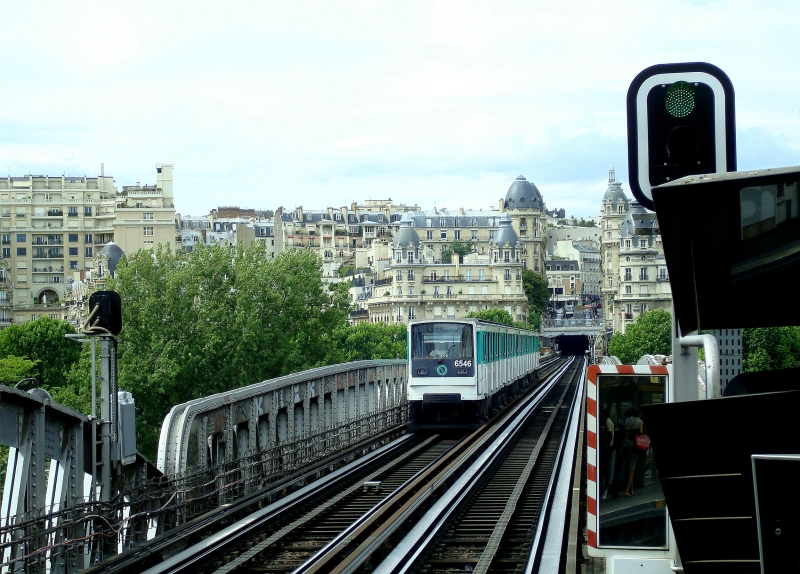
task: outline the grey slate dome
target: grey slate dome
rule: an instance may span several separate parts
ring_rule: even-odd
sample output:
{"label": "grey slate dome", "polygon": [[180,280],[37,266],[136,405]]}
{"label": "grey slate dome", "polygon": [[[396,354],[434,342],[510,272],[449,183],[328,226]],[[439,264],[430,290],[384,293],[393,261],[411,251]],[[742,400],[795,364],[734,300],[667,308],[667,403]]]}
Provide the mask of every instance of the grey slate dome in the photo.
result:
{"label": "grey slate dome", "polygon": [[609,178],[608,187],[603,197],[603,201],[610,201],[614,203],[621,201],[626,203],[630,202],[622,189],[622,183],[616,179],[614,166],[612,165],[609,170]]}
{"label": "grey slate dome", "polygon": [[115,273],[116,268],[119,261],[124,254],[121,248],[112,241],[103,247],[99,253],[99,254],[108,258],[108,270],[111,274]]}
{"label": "grey slate dome", "polygon": [[393,240],[394,247],[406,248],[410,242],[416,247],[419,247],[420,243],[420,238],[413,226],[413,221],[409,213],[405,213],[400,221],[400,226],[398,230],[395,234]]}
{"label": "grey slate dome", "polygon": [[511,185],[505,197],[505,207],[508,209],[542,209],[544,203],[541,194],[534,184],[526,180],[525,176],[519,175]]}
{"label": "grey slate dome", "polygon": [[637,217],[637,215],[648,214],[647,210],[642,205],[637,202],[633,202],[629,212],[625,217],[621,225],[620,232],[622,236],[629,235],[631,236],[636,235],[635,231],[637,227],[641,228],[648,225],[650,222]]}
{"label": "grey slate dome", "polygon": [[518,242],[518,236],[512,226],[510,216],[508,213],[504,213],[500,218],[499,223],[499,227],[495,235],[494,243],[501,247],[505,246],[507,242],[511,248],[515,248]]}

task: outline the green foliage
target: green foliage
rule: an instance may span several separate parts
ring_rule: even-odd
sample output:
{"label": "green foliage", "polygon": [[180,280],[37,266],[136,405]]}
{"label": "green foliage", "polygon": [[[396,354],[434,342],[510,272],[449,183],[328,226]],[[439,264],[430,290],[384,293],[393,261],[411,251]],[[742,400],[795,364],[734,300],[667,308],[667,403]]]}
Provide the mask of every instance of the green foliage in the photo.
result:
{"label": "green foliage", "polygon": [[26,358],[10,355],[0,360],[0,384],[14,387],[17,382],[23,379],[34,376],[37,367],[37,363]]}
{"label": "green foliage", "polygon": [[672,345],[671,330],[672,321],[670,313],[661,309],[646,312],[639,316],[636,321],[628,326],[625,333],[615,333],[609,342],[608,351],[610,355],[618,357],[623,364],[635,364],[644,354],[670,354]]}
{"label": "green foliage", "polygon": [[[64,370],[64,381],[62,386],[50,390],[53,399],[60,403],[86,415],[90,415],[92,411],[91,406],[91,344],[81,344],[79,360],[68,369]],[[100,413],[99,401],[100,397],[100,342],[97,340],[97,367],[96,378],[98,387],[96,392],[98,401],[96,413]]]}
{"label": "green foliage", "polygon": [[203,247],[183,256],[173,254],[167,249],[160,248],[154,253],[142,252],[119,266],[109,288],[116,290],[122,298],[123,326],[119,356],[120,387],[133,393],[137,403],[137,418],[140,450],[150,457],[154,455],[161,421],[172,406],[185,401],[290,373],[335,362],[339,358],[335,335],[344,327],[349,304],[346,292],[323,289],[319,257],[307,250],[291,250],[271,259],[264,258],[263,248],[254,245],[234,251],[220,246]]}
{"label": "green foliage", "polygon": [[764,371],[779,369],[792,368],[800,366],[800,328],[795,326],[785,327],[757,328],[743,329],[743,371],[748,372]]}
{"label": "green foliage", "polygon": [[349,326],[341,330],[340,336],[341,362],[345,362],[361,360],[390,359],[405,359],[407,355],[407,329],[405,325],[388,325],[384,323],[373,323],[361,322],[354,326]]}
{"label": "green foliage", "polygon": [[509,312],[503,309],[491,308],[490,309],[486,309],[469,312],[465,317],[470,318],[476,318],[485,321],[490,321],[496,323],[513,326],[515,322]]}
{"label": "green foliage", "polygon": [[61,387],[65,382],[64,373],[77,363],[81,351],[79,345],[65,338],[67,333],[75,333],[75,329],[68,322],[43,317],[34,321],[18,324],[13,324],[0,331],[0,357],[12,356],[27,359],[35,364],[34,370],[28,372],[28,376],[35,376],[42,382],[42,387],[49,391]]}
{"label": "green foliage", "polygon": [[463,262],[463,257],[472,252],[472,243],[470,242],[457,240],[448,246],[442,253],[442,263],[452,263],[452,258],[455,253],[459,256],[459,263]]}
{"label": "green foliage", "polygon": [[529,322],[536,327],[540,324],[541,317],[545,314],[550,296],[548,289],[547,282],[541,274],[526,268],[522,270],[522,277],[523,287],[529,303]]}

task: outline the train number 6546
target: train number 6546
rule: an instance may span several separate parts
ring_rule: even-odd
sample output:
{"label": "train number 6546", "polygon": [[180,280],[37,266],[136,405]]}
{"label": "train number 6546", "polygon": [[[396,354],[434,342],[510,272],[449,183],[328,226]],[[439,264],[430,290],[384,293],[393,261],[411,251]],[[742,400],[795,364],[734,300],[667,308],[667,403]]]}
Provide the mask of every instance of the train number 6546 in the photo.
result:
{"label": "train number 6546", "polygon": [[466,367],[468,368],[472,366],[472,360],[455,360],[454,363],[454,367]]}

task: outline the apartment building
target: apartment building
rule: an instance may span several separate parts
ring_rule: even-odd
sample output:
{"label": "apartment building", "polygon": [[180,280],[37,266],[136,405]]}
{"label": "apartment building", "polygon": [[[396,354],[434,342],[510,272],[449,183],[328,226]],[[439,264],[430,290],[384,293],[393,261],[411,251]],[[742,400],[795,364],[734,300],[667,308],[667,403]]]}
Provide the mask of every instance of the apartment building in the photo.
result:
{"label": "apartment building", "polygon": [[630,209],[630,201],[623,191],[621,182],[616,179],[614,166],[610,166],[608,177],[608,186],[603,198],[601,208],[601,247],[601,295],[604,324],[609,325],[614,325],[614,303],[619,287],[619,267],[620,233],[622,225]]}
{"label": "apartment building", "polygon": [[625,332],[627,326],[643,313],[655,309],[671,309],[672,299],[668,273],[656,214],[648,211],[638,203],[632,202],[628,215],[623,220],[619,235],[619,252],[618,289],[614,296],[613,309],[613,325],[616,332]]}
{"label": "apartment building", "polygon": [[122,191],[115,196],[115,208],[112,214],[114,229],[113,241],[127,254],[135,253],[140,249],[150,249],[163,244],[169,245],[172,250],[181,249],[181,234],[176,232],[176,216],[173,195],[173,164],[157,164],[156,169],[156,185],[141,185],[123,186]]}
{"label": "apartment building", "polygon": [[2,267],[4,271],[2,324],[32,320],[44,316],[62,319],[67,315],[62,302],[65,297],[66,278],[70,271],[92,267],[95,253],[114,238],[114,221],[116,189],[113,178],[102,174],[98,177],[58,177],[42,176],[10,177],[0,180],[0,235]]}
{"label": "apartment building", "polygon": [[112,176],[105,176],[103,166],[99,177],[47,176],[33,175],[0,179],[0,327],[16,322],[24,322],[44,316],[66,320],[70,312],[65,305],[68,281],[73,283],[75,272],[91,272],[95,267],[95,256],[109,244],[116,243],[122,251],[129,254],[164,243],[174,248],[176,243],[175,214],[172,196],[172,165],[158,165],[156,185],[126,186],[119,192]]}
{"label": "apartment building", "polygon": [[521,274],[524,264],[520,241],[513,227],[510,215],[505,213],[498,218],[497,228],[483,253],[476,250],[462,257],[453,254],[448,263],[442,259],[441,237],[426,239],[422,239],[414,225],[414,214],[408,213],[401,218],[399,228],[389,244],[391,262],[385,277],[379,285],[356,287],[369,295],[356,298],[356,305],[362,310],[354,314],[356,320],[368,320],[372,322],[405,323],[414,318],[460,318],[472,311],[491,308],[504,309],[517,321],[526,321],[528,316],[528,302],[522,284]]}
{"label": "apartment building", "polygon": [[527,268],[540,273],[544,273],[547,244],[548,217],[544,200],[537,187],[520,174],[509,188],[504,199],[500,201],[500,211],[509,214],[514,229],[518,236],[520,244],[521,258]]}
{"label": "apartment building", "polygon": [[[580,297],[577,304],[592,305],[599,301],[601,273],[600,251],[593,240],[574,241],[570,240],[561,240],[551,247],[553,254],[552,259],[573,261],[577,263],[577,279],[580,286],[578,293]],[[548,260],[548,280],[551,275],[551,264]],[[571,287],[569,291],[565,290],[564,293],[571,292]]]}

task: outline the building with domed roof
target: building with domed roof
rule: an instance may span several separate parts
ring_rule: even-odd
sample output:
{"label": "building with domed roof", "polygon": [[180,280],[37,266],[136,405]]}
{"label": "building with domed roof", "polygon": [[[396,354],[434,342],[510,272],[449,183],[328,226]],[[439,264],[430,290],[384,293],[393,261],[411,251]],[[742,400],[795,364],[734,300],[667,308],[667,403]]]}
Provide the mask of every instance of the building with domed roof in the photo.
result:
{"label": "building with domed roof", "polygon": [[622,183],[616,179],[614,166],[609,167],[608,186],[602,201],[601,211],[601,295],[604,323],[608,325],[614,325],[614,302],[619,286],[619,236],[622,224],[630,208],[630,201],[622,189]]}
{"label": "building with domed roof", "polygon": [[544,200],[538,188],[521,174],[512,183],[505,196],[499,203],[500,212],[509,214],[512,226],[518,237],[520,242],[521,259],[526,267],[540,273],[544,273],[547,242],[547,215]]}
{"label": "building with domed roof", "polygon": [[657,217],[655,213],[648,211],[637,202],[632,202],[628,213],[621,225],[619,236],[619,263],[618,288],[613,305],[613,325],[616,332],[625,332],[627,326],[645,312],[657,309],[670,310],[672,301],[669,279]]}
{"label": "building with domed roof", "polygon": [[[355,291],[354,301],[359,310],[355,318],[362,319],[365,313],[369,322],[406,323],[412,319],[435,318],[460,318],[474,311],[493,308],[505,310],[517,321],[526,321],[528,316],[528,303],[522,283],[522,246],[509,214],[491,217],[495,226],[488,235],[489,239],[471,244],[471,252],[461,255],[445,247],[442,235],[452,233],[451,238],[469,245],[468,238],[456,239],[455,233],[462,231],[459,222],[438,222],[436,237],[427,227],[429,218],[417,212],[402,215],[397,229],[389,243],[390,263],[384,279],[378,279],[372,285],[360,284],[350,289]],[[464,215],[468,232],[478,232],[469,228],[478,226],[477,218]]]}
{"label": "building with domed roof", "polygon": [[604,195],[601,210],[601,256],[602,284],[601,291],[604,323],[615,331],[624,333],[628,325],[644,312],[661,308],[670,309],[672,299],[657,217],[638,203],[630,200],[623,191],[621,182],[616,179],[614,167],[610,166],[608,187]]}

